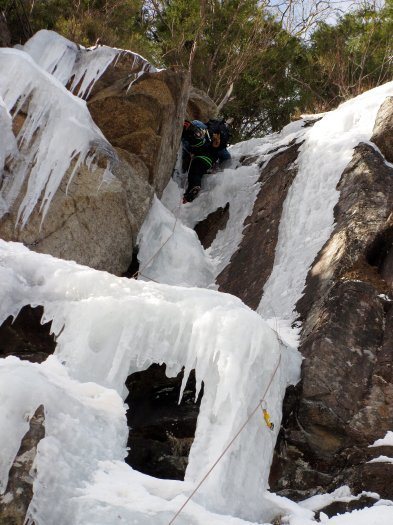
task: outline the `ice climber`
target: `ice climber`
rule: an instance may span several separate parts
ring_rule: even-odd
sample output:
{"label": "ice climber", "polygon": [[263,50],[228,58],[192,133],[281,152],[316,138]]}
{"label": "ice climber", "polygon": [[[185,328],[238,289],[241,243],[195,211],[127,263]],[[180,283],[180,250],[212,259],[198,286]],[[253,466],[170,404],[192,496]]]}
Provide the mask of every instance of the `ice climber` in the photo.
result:
{"label": "ice climber", "polygon": [[183,202],[192,202],[197,196],[201,188],[201,182],[203,177],[213,166],[217,162],[223,162],[231,158],[227,148],[229,133],[228,129],[224,121],[219,121],[211,120],[206,124],[198,120],[184,122],[182,135],[183,153],[183,171],[188,172],[188,185],[184,197]]}

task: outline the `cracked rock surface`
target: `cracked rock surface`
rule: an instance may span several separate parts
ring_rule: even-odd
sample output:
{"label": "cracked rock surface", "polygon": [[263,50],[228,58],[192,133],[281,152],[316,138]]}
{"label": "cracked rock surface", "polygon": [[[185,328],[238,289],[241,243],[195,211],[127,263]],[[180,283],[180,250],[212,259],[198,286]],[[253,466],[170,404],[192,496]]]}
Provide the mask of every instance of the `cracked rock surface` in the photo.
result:
{"label": "cracked rock surface", "polygon": [[37,446],[41,439],[45,438],[45,417],[43,405],[40,405],[31,418],[29,422],[29,429],[23,438],[18,452],[10,469],[8,482],[4,495],[0,496],[0,525],[24,525],[29,505],[33,496],[33,490],[34,472],[33,465],[37,450]]}

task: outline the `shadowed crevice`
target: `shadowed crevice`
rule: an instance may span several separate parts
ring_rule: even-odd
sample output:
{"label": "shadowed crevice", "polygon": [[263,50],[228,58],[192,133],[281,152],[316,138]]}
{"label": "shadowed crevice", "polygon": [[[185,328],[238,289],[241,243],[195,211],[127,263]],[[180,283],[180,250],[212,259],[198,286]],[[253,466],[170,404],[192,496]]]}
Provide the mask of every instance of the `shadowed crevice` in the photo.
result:
{"label": "shadowed crevice", "polygon": [[195,372],[192,371],[186,385],[181,403],[178,404],[179,394],[183,376],[183,371],[176,378],[168,378],[165,374],[166,365],[152,364],[147,370],[130,375],[125,383],[130,393],[125,402],[129,407],[127,414],[129,433],[128,445],[129,451],[126,461],[131,467],[144,473],[158,478],[183,480],[188,461],[189,452],[194,439],[199,409],[203,393],[203,387],[195,403]]}
{"label": "shadowed crevice", "polygon": [[54,335],[50,333],[51,323],[40,324],[43,313],[43,309],[41,306],[33,308],[28,305],[23,307],[15,319],[10,315],[0,327],[0,357],[4,358],[11,355],[18,357],[22,360],[27,360],[32,362],[41,363],[50,355],[55,351],[56,344]]}

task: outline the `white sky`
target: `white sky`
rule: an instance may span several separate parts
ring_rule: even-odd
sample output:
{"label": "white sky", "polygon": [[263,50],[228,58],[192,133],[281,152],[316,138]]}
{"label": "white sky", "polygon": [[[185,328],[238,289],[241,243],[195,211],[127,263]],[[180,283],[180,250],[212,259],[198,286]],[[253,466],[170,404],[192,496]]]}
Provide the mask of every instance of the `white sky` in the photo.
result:
{"label": "white sky", "polygon": [[[285,25],[288,30],[296,34],[303,33],[307,34],[317,21],[324,20],[330,23],[335,23],[337,17],[359,7],[366,2],[363,0],[268,0],[269,5],[284,15]],[[380,7],[384,4],[384,0],[370,0],[376,5]],[[306,27],[305,31],[302,30]]]}

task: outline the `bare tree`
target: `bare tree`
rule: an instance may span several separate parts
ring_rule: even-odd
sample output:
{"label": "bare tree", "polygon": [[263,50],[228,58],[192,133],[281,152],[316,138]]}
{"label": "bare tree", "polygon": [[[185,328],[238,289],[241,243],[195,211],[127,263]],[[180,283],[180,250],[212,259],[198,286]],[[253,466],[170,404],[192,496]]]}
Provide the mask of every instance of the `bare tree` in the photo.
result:
{"label": "bare tree", "polygon": [[[269,0],[269,7],[272,12],[275,13],[282,23],[284,29],[293,35],[307,37],[318,22],[331,20],[332,22],[335,17],[359,6],[359,0]],[[381,0],[372,0],[376,2]]]}

